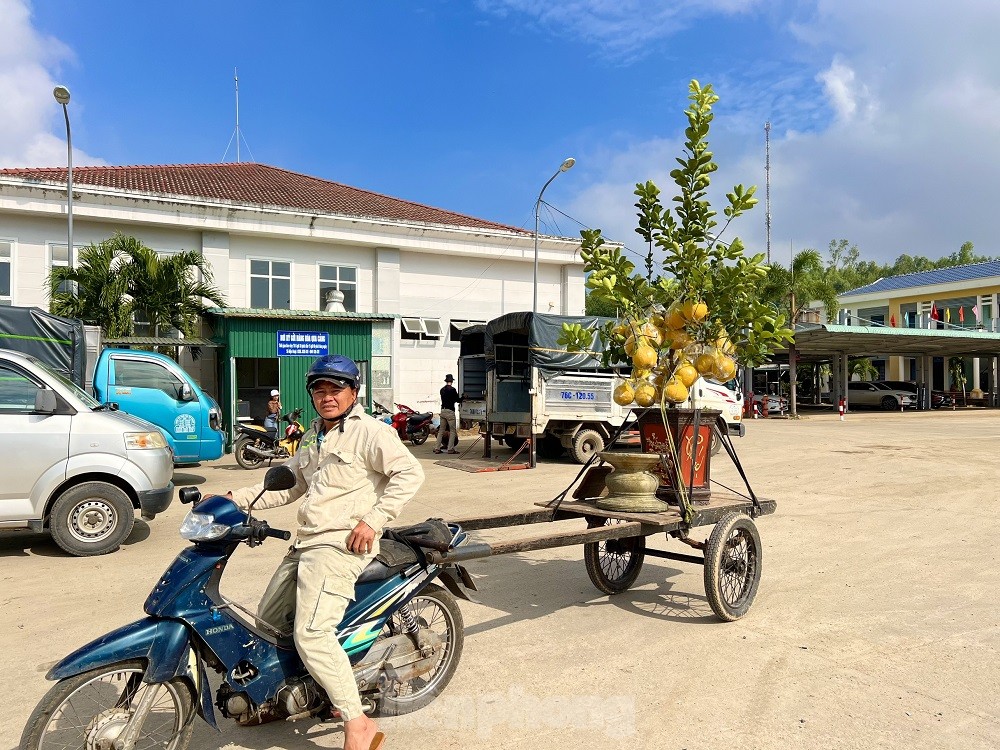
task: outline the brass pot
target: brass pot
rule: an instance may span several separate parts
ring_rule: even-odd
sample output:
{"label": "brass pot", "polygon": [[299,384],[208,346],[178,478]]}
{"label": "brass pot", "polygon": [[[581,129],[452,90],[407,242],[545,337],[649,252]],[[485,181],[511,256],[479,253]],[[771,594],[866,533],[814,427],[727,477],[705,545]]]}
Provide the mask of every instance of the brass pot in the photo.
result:
{"label": "brass pot", "polygon": [[655,496],[659,482],[658,478],[650,472],[659,462],[660,458],[658,454],[616,452],[605,451],[597,454],[615,469],[604,479],[609,494],[598,499],[596,503],[597,507],[604,510],[626,512],[664,512],[670,510],[670,506]]}

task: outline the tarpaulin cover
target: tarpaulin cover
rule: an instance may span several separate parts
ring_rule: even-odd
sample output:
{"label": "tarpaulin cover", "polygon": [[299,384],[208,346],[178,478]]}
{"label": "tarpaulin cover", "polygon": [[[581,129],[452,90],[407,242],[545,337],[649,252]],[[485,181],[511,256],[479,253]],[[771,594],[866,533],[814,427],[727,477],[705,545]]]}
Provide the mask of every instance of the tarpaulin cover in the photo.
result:
{"label": "tarpaulin cover", "polygon": [[[598,316],[568,316],[522,312],[513,312],[494,319],[485,325],[485,354],[487,369],[494,370],[496,366],[496,345],[514,343],[510,334],[517,338],[516,345],[527,345],[530,365],[540,369],[544,373],[562,370],[594,370],[603,369],[600,359],[605,347],[597,334],[597,329],[612,319]],[[578,323],[583,327],[595,333],[589,351],[569,352],[557,342],[562,332],[562,323]]]}
{"label": "tarpaulin cover", "polygon": [[13,350],[33,356],[79,385],[85,383],[86,347],[83,321],[53,315],[35,307],[0,306],[0,347]]}

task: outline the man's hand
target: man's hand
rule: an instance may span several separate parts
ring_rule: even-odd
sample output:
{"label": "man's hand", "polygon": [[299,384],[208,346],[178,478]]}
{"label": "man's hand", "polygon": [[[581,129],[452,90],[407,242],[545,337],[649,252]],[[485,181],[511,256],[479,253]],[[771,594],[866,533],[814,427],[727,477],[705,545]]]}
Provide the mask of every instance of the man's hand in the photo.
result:
{"label": "man's hand", "polygon": [[374,530],[366,523],[362,521],[352,531],[347,540],[347,546],[350,551],[357,554],[366,554],[371,552],[373,547],[375,536]]}

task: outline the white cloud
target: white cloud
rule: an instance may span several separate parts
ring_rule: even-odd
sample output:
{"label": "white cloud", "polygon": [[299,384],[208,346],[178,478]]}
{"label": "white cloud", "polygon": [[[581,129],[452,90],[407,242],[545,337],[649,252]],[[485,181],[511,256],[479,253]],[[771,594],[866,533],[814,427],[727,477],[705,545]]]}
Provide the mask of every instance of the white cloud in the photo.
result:
{"label": "white cloud", "polygon": [[713,13],[736,14],[750,12],[761,0],[561,0],[476,0],[477,7],[482,11],[513,20],[529,19],[545,30],[561,36],[567,34],[600,48],[607,57],[622,60],[630,60],[647,52],[650,43],[665,39],[689,26],[695,18]]}
{"label": "white cloud", "polygon": [[[761,204],[736,227],[739,235],[755,250],[764,250],[764,120],[771,119],[772,257],[786,259],[791,250],[813,247],[824,250],[831,239],[844,238],[860,246],[864,258],[890,261],[903,252],[936,258],[957,250],[964,241],[973,241],[979,254],[1000,255],[1000,238],[992,225],[1000,157],[1000,57],[995,54],[994,30],[1000,27],[1000,4],[992,0],[953,0],[946,5],[915,6],[907,0],[820,0],[796,5],[795,22],[784,26],[786,46],[775,59],[794,60],[791,73],[765,59],[750,78],[737,73],[714,83],[720,98],[710,139],[721,167],[712,183],[719,196],[733,183],[758,184]],[[667,140],[681,134],[685,121],[680,111],[657,140],[630,143],[616,153],[578,151],[592,184],[578,195],[571,211],[581,219],[613,229],[617,240],[634,227],[633,183],[667,172],[679,150]],[[668,177],[657,182],[668,198],[673,194]],[[640,241],[633,234],[625,240],[634,248]],[[623,165],[635,170],[623,177]]]}
{"label": "white cloud", "polygon": [[[40,35],[31,25],[30,4],[25,0],[0,0],[0,54],[0,167],[63,166],[66,161],[65,125],[60,106],[53,100],[52,89],[58,84],[52,74],[64,63],[72,61],[72,52],[57,39]],[[105,162],[74,148],[74,163],[101,164]],[[71,123],[80,116],[80,108],[71,105]]]}

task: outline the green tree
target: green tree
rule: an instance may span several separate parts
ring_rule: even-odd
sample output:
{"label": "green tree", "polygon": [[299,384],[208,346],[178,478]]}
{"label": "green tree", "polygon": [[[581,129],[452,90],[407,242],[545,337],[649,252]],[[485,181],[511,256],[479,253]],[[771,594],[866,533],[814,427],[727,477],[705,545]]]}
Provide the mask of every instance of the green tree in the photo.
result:
{"label": "green tree", "polygon": [[48,276],[50,311],[55,314],[80,319],[89,324],[100,326],[104,336],[115,337],[130,335],[133,331],[132,302],[126,277],[121,271],[127,260],[116,237],[80,249],[77,265],[72,270],[68,267],[53,267]]}
{"label": "green tree", "polygon": [[133,308],[149,322],[152,336],[159,336],[172,328],[178,329],[187,337],[198,336],[201,318],[211,306],[204,304],[206,300],[219,307],[225,306],[225,300],[220,290],[212,284],[211,270],[201,253],[186,251],[163,257],[133,238],[125,238],[131,241],[127,250],[130,261],[127,273],[129,292],[133,299]]}
{"label": "green tree", "polygon": [[792,261],[790,269],[776,264],[769,267],[767,274],[761,287],[761,298],[769,303],[776,311],[789,312],[793,321],[797,321],[802,311],[808,308],[812,302],[819,301],[824,305],[827,319],[834,319],[838,309],[837,292],[830,279],[820,253],[813,249],[807,249],[796,254]]}
{"label": "green tree", "polygon": [[598,296],[591,291],[587,291],[585,298],[585,315],[608,317],[617,317],[619,312],[617,307],[614,302]]}
{"label": "green tree", "polygon": [[852,361],[849,368],[852,375],[857,375],[862,380],[873,380],[879,376],[879,371],[872,362],[870,358],[860,358]]}
{"label": "green tree", "polygon": [[[134,237],[117,232],[113,237],[83,249],[76,268],[55,267],[49,274],[50,309],[53,313],[77,318],[100,326],[106,337],[128,336],[134,332],[135,316],[140,315],[150,323],[152,336],[159,336],[174,327],[189,337],[198,335],[201,316],[208,310],[205,299],[217,306],[225,306],[223,294],[212,282],[211,268],[198,252],[188,251],[162,257]],[[66,282],[75,282],[75,292],[66,290]]]}

